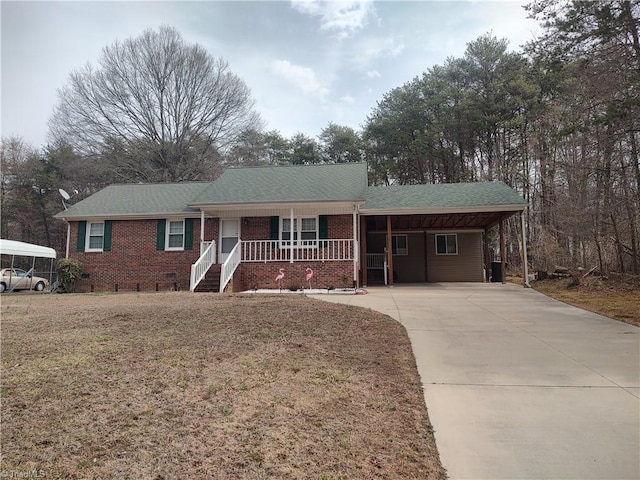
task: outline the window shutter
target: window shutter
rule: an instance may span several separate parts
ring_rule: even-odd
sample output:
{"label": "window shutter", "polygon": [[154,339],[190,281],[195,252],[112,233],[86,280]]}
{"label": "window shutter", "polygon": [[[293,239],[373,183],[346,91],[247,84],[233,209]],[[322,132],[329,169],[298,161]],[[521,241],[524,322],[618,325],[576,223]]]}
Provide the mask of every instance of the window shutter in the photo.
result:
{"label": "window shutter", "polygon": [[270,240],[278,240],[279,238],[279,217],[277,216],[272,216],[270,219]]}
{"label": "window shutter", "polygon": [[157,250],[164,250],[165,248],[166,221],[165,219],[159,219],[157,222],[157,231],[156,246]]}
{"label": "window shutter", "polygon": [[187,250],[192,250],[193,246],[193,219],[185,219],[185,228],[184,249]]}
{"label": "window shutter", "polygon": [[104,223],[103,242],[103,251],[111,251],[112,235],[112,221],[108,220],[107,219]]}
{"label": "window shutter", "polygon": [[326,215],[320,215],[319,218],[319,238],[322,239],[328,239],[328,216]]}
{"label": "window shutter", "polygon": [[79,221],[78,224],[77,250],[77,251],[82,252],[86,251],[85,250],[86,232],[87,222],[85,221]]}

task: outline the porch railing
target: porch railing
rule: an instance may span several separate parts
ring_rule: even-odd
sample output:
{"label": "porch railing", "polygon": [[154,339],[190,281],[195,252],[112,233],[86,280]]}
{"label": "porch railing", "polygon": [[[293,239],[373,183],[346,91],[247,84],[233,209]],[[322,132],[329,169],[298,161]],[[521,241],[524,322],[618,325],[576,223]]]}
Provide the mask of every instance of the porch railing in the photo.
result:
{"label": "porch railing", "polygon": [[241,262],[262,262],[262,263],[281,261],[318,261],[322,262],[329,261],[354,260],[354,239],[325,239],[295,244],[292,249],[288,241],[270,240],[250,240],[241,242]]}
{"label": "porch railing", "polygon": [[367,269],[377,269],[382,270],[385,266],[385,253],[367,253]]}
{"label": "porch railing", "polygon": [[190,285],[190,291],[193,292],[197,286],[204,277],[212,265],[216,263],[216,244],[213,240],[204,250],[198,260],[191,266]]}
{"label": "porch railing", "polygon": [[231,279],[234,273],[238,266],[241,262],[241,241],[238,241],[232,250],[229,254],[225,262],[221,265],[220,282],[220,286],[219,291],[223,292],[225,288]]}

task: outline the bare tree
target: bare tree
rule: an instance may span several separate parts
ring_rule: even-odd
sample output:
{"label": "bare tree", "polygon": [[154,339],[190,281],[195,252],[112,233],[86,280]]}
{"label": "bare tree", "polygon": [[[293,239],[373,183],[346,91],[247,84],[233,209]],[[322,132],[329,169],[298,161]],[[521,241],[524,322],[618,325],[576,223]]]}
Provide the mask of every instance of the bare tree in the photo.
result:
{"label": "bare tree", "polygon": [[96,68],[89,65],[72,73],[66,86],[59,91],[59,102],[50,121],[51,139],[68,141],[82,155],[100,155],[113,162],[118,174],[128,181],[179,181],[209,178],[216,175],[216,163],[220,161],[220,154],[244,131],[259,124],[259,118],[253,110],[253,103],[249,89],[243,81],[230,71],[226,61],[214,58],[199,45],[186,43],[175,29],[162,26],[158,31],[148,30],[138,37],[115,43],[104,48]]}

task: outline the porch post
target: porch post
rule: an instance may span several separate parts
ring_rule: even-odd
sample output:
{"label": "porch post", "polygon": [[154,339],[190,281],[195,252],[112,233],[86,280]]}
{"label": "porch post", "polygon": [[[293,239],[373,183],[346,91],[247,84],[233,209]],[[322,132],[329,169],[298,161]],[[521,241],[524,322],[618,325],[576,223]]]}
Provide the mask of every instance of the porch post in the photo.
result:
{"label": "porch post", "polygon": [[388,277],[388,282],[389,286],[393,286],[394,282],[393,277],[393,268],[392,245],[391,220],[391,215],[387,215],[387,260],[389,272]]}
{"label": "porch post", "polygon": [[291,208],[290,213],[290,263],[293,264],[294,262],[294,212],[293,208]]}
{"label": "porch post", "polygon": [[205,221],[204,210],[201,210],[200,229],[200,255],[202,255],[204,250],[203,248],[205,239],[204,240],[205,230],[204,223]]}
{"label": "porch post", "polygon": [[505,254],[506,247],[505,249],[504,226],[504,219],[501,219],[499,225],[500,248],[501,264],[501,270],[502,284],[506,284],[506,274],[505,269],[506,263]]}
{"label": "porch post", "polygon": [[524,214],[524,210],[520,213],[521,223],[522,245],[522,260],[523,264],[524,286],[530,288],[529,280],[528,275],[528,259],[526,239],[526,226]]}
{"label": "porch post", "polygon": [[367,288],[368,282],[368,278],[367,243],[366,220],[367,218],[361,215],[360,220],[361,225],[360,230],[361,256],[362,280],[362,286]]}
{"label": "porch post", "polygon": [[353,234],[353,274],[354,286],[357,287],[358,285],[358,263],[359,259],[358,242],[358,234],[357,227],[358,225],[357,220],[356,203],[353,206],[352,222]]}

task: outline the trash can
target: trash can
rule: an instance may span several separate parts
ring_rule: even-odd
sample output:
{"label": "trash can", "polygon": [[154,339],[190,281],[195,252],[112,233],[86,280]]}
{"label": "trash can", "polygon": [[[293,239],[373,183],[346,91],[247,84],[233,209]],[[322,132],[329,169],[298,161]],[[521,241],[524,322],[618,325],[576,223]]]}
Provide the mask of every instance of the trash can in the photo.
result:
{"label": "trash can", "polygon": [[502,265],[500,261],[493,261],[495,262],[491,262],[491,282],[501,282],[503,281],[502,272]]}

